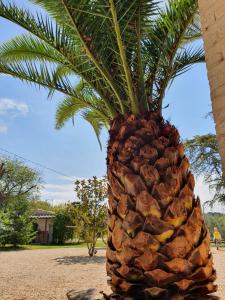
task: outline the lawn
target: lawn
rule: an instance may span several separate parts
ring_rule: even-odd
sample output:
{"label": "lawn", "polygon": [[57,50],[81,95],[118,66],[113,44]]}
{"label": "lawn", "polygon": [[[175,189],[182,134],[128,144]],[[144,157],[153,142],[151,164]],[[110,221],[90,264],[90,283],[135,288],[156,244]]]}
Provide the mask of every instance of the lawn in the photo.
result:
{"label": "lawn", "polygon": [[[81,243],[77,244],[73,244],[57,245],[39,245],[35,244],[29,245],[20,245],[17,247],[16,248],[11,245],[7,245],[4,247],[0,247],[0,251],[7,251],[24,250],[28,250],[45,249],[70,248],[87,248],[87,247],[86,243]],[[105,249],[106,247],[102,240],[98,240],[96,246],[97,248],[101,248]],[[221,248],[225,248],[225,243],[221,243]],[[211,242],[211,247],[215,247],[214,243]]]}
{"label": "lawn", "polygon": [[[11,245],[7,245],[4,247],[0,247],[0,251],[7,251],[24,250],[28,250],[45,249],[63,248],[85,248],[87,247],[86,243],[81,243],[79,244],[75,244],[57,245],[20,245],[17,247],[16,248]],[[96,246],[98,248],[106,248],[106,246],[103,242],[102,240],[98,240]]]}

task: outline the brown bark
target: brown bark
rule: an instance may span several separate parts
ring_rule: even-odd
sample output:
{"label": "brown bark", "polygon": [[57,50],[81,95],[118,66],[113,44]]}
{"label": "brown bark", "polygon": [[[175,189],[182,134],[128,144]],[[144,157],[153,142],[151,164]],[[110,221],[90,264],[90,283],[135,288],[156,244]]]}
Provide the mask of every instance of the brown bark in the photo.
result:
{"label": "brown bark", "polygon": [[127,115],[116,118],[111,124],[107,163],[108,167],[109,191],[109,207],[107,265],[107,273],[110,278],[109,283],[116,295],[122,299],[129,296],[135,299],[197,299],[216,291],[216,287],[213,283],[216,277],[209,246],[210,244],[208,232],[204,222],[199,199],[194,197],[194,179],[189,169],[189,163],[184,154],[184,149],[180,141],[179,134],[175,127],[166,122],[155,112],[144,116]]}
{"label": "brown bark", "polygon": [[208,77],[210,86],[213,116],[215,121],[216,133],[220,156],[221,156],[224,184],[225,182],[225,74],[224,70],[225,66],[225,55],[224,51],[225,45],[225,26],[225,9],[224,0],[198,0],[199,4],[199,9],[201,20],[202,35],[203,35]]}

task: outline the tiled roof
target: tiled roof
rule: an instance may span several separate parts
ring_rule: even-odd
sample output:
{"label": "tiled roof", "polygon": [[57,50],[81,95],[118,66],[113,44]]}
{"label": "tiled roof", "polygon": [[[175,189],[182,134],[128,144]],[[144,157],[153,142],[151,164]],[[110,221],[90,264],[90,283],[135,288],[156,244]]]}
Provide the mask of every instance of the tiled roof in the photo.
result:
{"label": "tiled roof", "polygon": [[55,213],[51,211],[48,211],[40,209],[35,209],[37,210],[34,210],[31,216],[31,218],[53,218],[55,217]]}

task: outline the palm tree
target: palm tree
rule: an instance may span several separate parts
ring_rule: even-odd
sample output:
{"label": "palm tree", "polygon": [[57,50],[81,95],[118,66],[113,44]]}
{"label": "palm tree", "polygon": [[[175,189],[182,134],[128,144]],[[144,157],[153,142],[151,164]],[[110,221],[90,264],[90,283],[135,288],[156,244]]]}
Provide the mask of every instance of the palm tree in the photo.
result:
{"label": "palm tree", "polygon": [[[193,64],[204,62],[204,53],[202,47],[192,43],[201,37],[199,25],[197,0],[170,0],[165,4],[152,0],[32,0],[46,10],[50,18],[39,14],[34,16],[28,11],[0,1],[0,15],[26,29],[28,33],[17,37],[3,44],[0,49],[0,72],[48,88],[50,96],[57,90],[66,96],[57,109],[56,120],[56,127],[61,128],[65,122],[80,113],[93,127],[98,138],[103,125],[109,129],[109,137],[107,161],[109,185],[109,208],[108,229],[107,272],[112,290],[121,297],[131,294],[134,299],[173,299],[196,298],[200,295],[206,295],[215,291],[216,287],[213,283],[216,277],[209,248],[209,235],[204,222],[199,201],[193,193],[195,183],[176,128],[162,118],[162,113],[164,96],[167,88],[177,76],[188,70]],[[80,81],[75,87],[71,82],[72,75],[79,75]]]}

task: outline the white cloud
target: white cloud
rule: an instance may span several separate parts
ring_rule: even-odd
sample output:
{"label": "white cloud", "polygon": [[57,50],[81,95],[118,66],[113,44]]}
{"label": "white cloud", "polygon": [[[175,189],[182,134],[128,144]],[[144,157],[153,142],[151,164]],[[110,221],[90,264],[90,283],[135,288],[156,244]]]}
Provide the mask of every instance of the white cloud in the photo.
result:
{"label": "white cloud", "polygon": [[76,194],[74,190],[74,181],[79,180],[88,179],[74,176],[68,176],[60,175],[56,177],[59,181],[60,179],[62,183],[58,184],[52,183],[47,183],[43,185],[43,188],[41,192],[41,197],[47,201],[51,201],[55,204],[64,203],[69,201],[73,202],[76,198]]}
{"label": "white cloud", "polygon": [[6,98],[0,98],[0,115],[3,115],[9,113],[9,112],[22,114],[25,115],[29,112],[29,108],[27,104],[26,103],[17,101],[12,99]]}
{"label": "white cloud", "polygon": [[8,129],[8,127],[4,124],[0,124],[0,134],[4,134],[7,133]]}
{"label": "white cloud", "polygon": [[214,195],[210,192],[209,187],[204,181],[202,177],[197,177],[196,180],[195,191],[195,195],[199,197],[202,203],[206,202],[207,201],[212,200],[213,196]]}
{"label": "white cloud", "polygon": [[[46,200],[51,201],[55,204],[64,203],[68,201],[74,201],[76,198],[76,194],[74,190],[74,184],[73,184],[76,178],[70,178],[62,176],[61,179],[66,179],[70,182],[71,180],[71,183],[59,184],[51,184],[51,183],[43,185],[43,189],[41,192],[41,197]],[[196,178],[195,195],[199,197],[203,206],[206,201],[210,201],[213,197],[213,193],[209,191],[209,187],[206,183],[205,185],[203,178],[199,177],[200,178]],[[212,210],[209,207],[205,207],[205,212],[213,211],[217,212],[221,212],[225,213],[225,206],[222,206],[218,204],[215,204]]]}
{"label": "white cloud", "polygon": [[[195,195],[199,197],[203,206],[205,202],[212,200],[214,195],[212,191],[210,191],[209,187],[204,181],[202,177],[198,177],[197,179],[196,177]],[[208,207],[210,206],[205,206],[204,210],[206,211],[204,212],[209,212],[209,211],[225,213],[225,206],[223,206],[217,203],[216,202],[213,208]]]}
{"label": "white cloud", "polygon": [[71,184],[45,184],[43,185],[43,189],[41,192],[41,197],[49,201],[53,201],[54,204],[61,203],[69,201],[74,201],[75,197],[74,186],[71,182]]}
{"label": "white cloud", "polygon": [[[74,191],[74,184],[75,178],[71,178],[71,183],[59,184],[51,184],[53,183],[44,184],[43,187],[41,194],[44,199],[54,201],[54,203],[58,203],[65,202],[69,200],[73,201],[74,200],[76,195]],[[212,199],[213,195],[210,193],[208,185],[205,184],[202,178],[196,178],[195,195],[200,197],[201,202],[202,204],[207,201]],[[59,177],[62,179],[68,179],[67,177],[61,176]],[[70,177],[69,180],[70,182]]]}
{"label": "white cloud", "polygon": [[73,182],[74,184],[75,180],[80,179],[84,179],[82,178],[73,177],[71,176],[60,175],[59,174],[58,179],[68,182],[69,180],[69,182]]}

